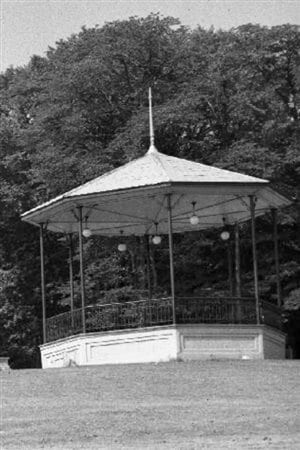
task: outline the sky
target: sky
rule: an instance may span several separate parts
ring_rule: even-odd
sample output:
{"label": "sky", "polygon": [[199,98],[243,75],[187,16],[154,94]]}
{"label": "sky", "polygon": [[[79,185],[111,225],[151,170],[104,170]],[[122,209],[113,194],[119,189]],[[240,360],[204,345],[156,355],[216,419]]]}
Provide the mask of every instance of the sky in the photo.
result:
{"label": "sky", "polygon": [[0,45],[0,68],[1,72],[11,65],[15,67],[27,64],[33,54],[44,56],[49,46],[54,47],[56,42],[80,31],[82,26],[92,27],[116,20],[125,20],[132,16],[144,17],[152,12],[159,13],[163,16],[171,16],[179,18],[182,24],[194,28],[198,25],[207,28],[212,26],[216,29],[227,29],[251,22],[269,26],[278,25],[288,23],[300,25],[300,0],[155,0],[9,0],[0,0],[1,12]]}

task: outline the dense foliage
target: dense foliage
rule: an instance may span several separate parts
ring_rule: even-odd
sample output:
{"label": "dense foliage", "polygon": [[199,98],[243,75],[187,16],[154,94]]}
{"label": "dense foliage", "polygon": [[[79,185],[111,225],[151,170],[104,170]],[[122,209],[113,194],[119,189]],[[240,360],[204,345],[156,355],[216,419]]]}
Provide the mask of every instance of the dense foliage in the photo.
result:
{"label": "dense foliage", "polygon": [[[287,310],[298,310],[300,306],[300,251],[299,232],[300,154],[298,146],[300,131],[300,27],[286,25],[269,28],[248,24],[229,31],[196,29],[192,30],[182,27],[177,19],[151,15],[143,19],[135,18],[106,24],[101,28],[86,29],[49,49],[46,57],[33,56],[26,67],[9,68],[0,78],[0,153],[0,226],[2,237],[0,244],[0,353],[9,353],[15,366],[36,365],[38,360],[36,348],[41,338],[41,313],[38,234],[36,229],[20,221],[20,213],[48,199],[145,153],[148,146],[147,91],[149,85],[153,85],[156,144],[161,152],[269,179],[293,198],[293,206],[280,214],[281,283]],[[91,303],[104,296],[119,299],[126,298],[133,289],[145,289],[146,283],[144,242],[134,240],[127,255],[117,255],[115,241],[93,238],[85,243],[85,250],[88,298]],[[176,279],[184,294],[192,294],[208,286],[227,289],[226,249],[214,231],[175,237]],[[48,234],[46,242],[47,316],[68,309],[68,248],[58,235]],[[270,217],[266,216],[257,223],[261,290],[271,301],[275,298],[276,286]],[[169,291],[167,242],[163,242],[160,248],[151,249],[152,277],[156,290]],[[249,232],[246,224],[242,229],[242,272],[244,289],[252,283]],[[292,325],[295,329],[300,325],[294,314]],[[75,293],[78,298],[78,280],[76,276]]]}

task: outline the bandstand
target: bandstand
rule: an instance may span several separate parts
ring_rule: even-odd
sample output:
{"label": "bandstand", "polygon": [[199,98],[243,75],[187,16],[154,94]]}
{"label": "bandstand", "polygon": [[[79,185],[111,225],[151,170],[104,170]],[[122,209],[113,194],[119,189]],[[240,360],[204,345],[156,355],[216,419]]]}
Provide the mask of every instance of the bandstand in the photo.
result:
{"label": "bandstand", "polygon": [[[255,218],[269,211],[273,213],[275,236],[274,244],[276,267],[278,273],[278,252],[276,233],[276,211],[290,203],[287,199],[271,188],[268,181],[162,154],[155,147],[150,106],[150,147],[146,155],[51,200],[23,214],[22,219],[40,228],[43,323],[43,343],[40,347],[43,368],[62,367],[69,364],[86,365],[149,362],[213,358],[265,359],[264,358],[285,358],[285,336],[280,327],[280,288],[278,274],[278,305],[261,301],[259,293],[255,228]],[[144,296],[131,302],[90,305],[86,303],[84,276],[83,239],[92,234],[107,236],[154,236],[167,235],[169,244],[170,295],[165,298],[155,298]],[[238,233],[238,225],[246,221],[251,221],[252,254],[253,258],[253,296],[242,296],[240,291],[235,295],[221,296],[207,295],[196,297],[184,298],[176,296],[173,254],[173,234],[218,227],[222,231],[224,226],[233,226]],[[81,296],[81,307],[75,309],[71,298],[70,311],[50,318],[46,317],[46,302],[43,241],[46,230],[70,236],[78,233],[80,264]]]}

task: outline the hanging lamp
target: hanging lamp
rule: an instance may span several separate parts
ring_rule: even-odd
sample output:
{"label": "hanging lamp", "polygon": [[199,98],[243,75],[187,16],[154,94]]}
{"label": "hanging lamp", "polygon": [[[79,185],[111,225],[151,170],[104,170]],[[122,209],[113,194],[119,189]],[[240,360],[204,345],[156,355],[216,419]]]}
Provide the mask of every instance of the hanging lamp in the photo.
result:
{"label": "hanging lamp", "polygon": [[195,226],[199,224],[199,218],[196,214],[195,211],[195,207],[196,203],[194,200],[192,203],[193,212],[191,217],[190,218],[190,222],[192,226]]}
{"label": "hanging lamp", "polygon": [[[122,242],[118,244],[118,251],[123,252],[125,252],[127,249],[127,245],[123,242]],[[123,236],[123,230],[120,231],[121,236]]]}
{"label": "hanging lamp", "polygon": [[92,236],[92,231],[88,226],[87,222],[88,220],[88,216],[86,216],[85,219],[85,226],[82,232],[82,235],[86,238],[88,238]]}
{"label": "hanging lamp", "polygon": [[228,241],[230,237],[230,232],[228,230],[228,225],[226,223],[226,219],[227,218],[223,217],[223,222],[224,226],[223,230],[220,234],[221,239],[224,241]]}
{"label": "hanging lamp", "polygon": [[156,221],[155,224],[156,229],[155,234],[152,239],[153,244],[158,245],[160,244],[162,239],[161,238],[161,237],[158,233],[158,224]]}

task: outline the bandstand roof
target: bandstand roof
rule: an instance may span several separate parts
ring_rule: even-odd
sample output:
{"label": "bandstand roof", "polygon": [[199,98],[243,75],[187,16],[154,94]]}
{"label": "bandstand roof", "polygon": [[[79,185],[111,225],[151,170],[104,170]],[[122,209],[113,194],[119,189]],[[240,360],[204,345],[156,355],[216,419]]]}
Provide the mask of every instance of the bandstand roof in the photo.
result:
{"label": "bandstand roof", "polygon": [[[171,193],[173,232],[180,232],[224,226],[224,219],[228,225],[250,219],[249,194],[256,197],[256,215],[261,215],[271,208],[277,208],[288,205],[289,201],[270,187],[268,181],[234,172],[162,154],[152,145],[147,154],[44,203],[24,213],[21,219],[34,225],[47,224],[47,228],[53,232],[70,233],[78,231],[78,207],[82,207],[88,226],[94,234],[111,236],[120,234],[121,229],[124,235],[155,234],[155,223],[158,223],[158,232],[162,234],[168,233],[167,195]],[[192,202],[195,202],[195,210],[200,220],[197,226],[191,227],[189,219],[192,214]]]}

